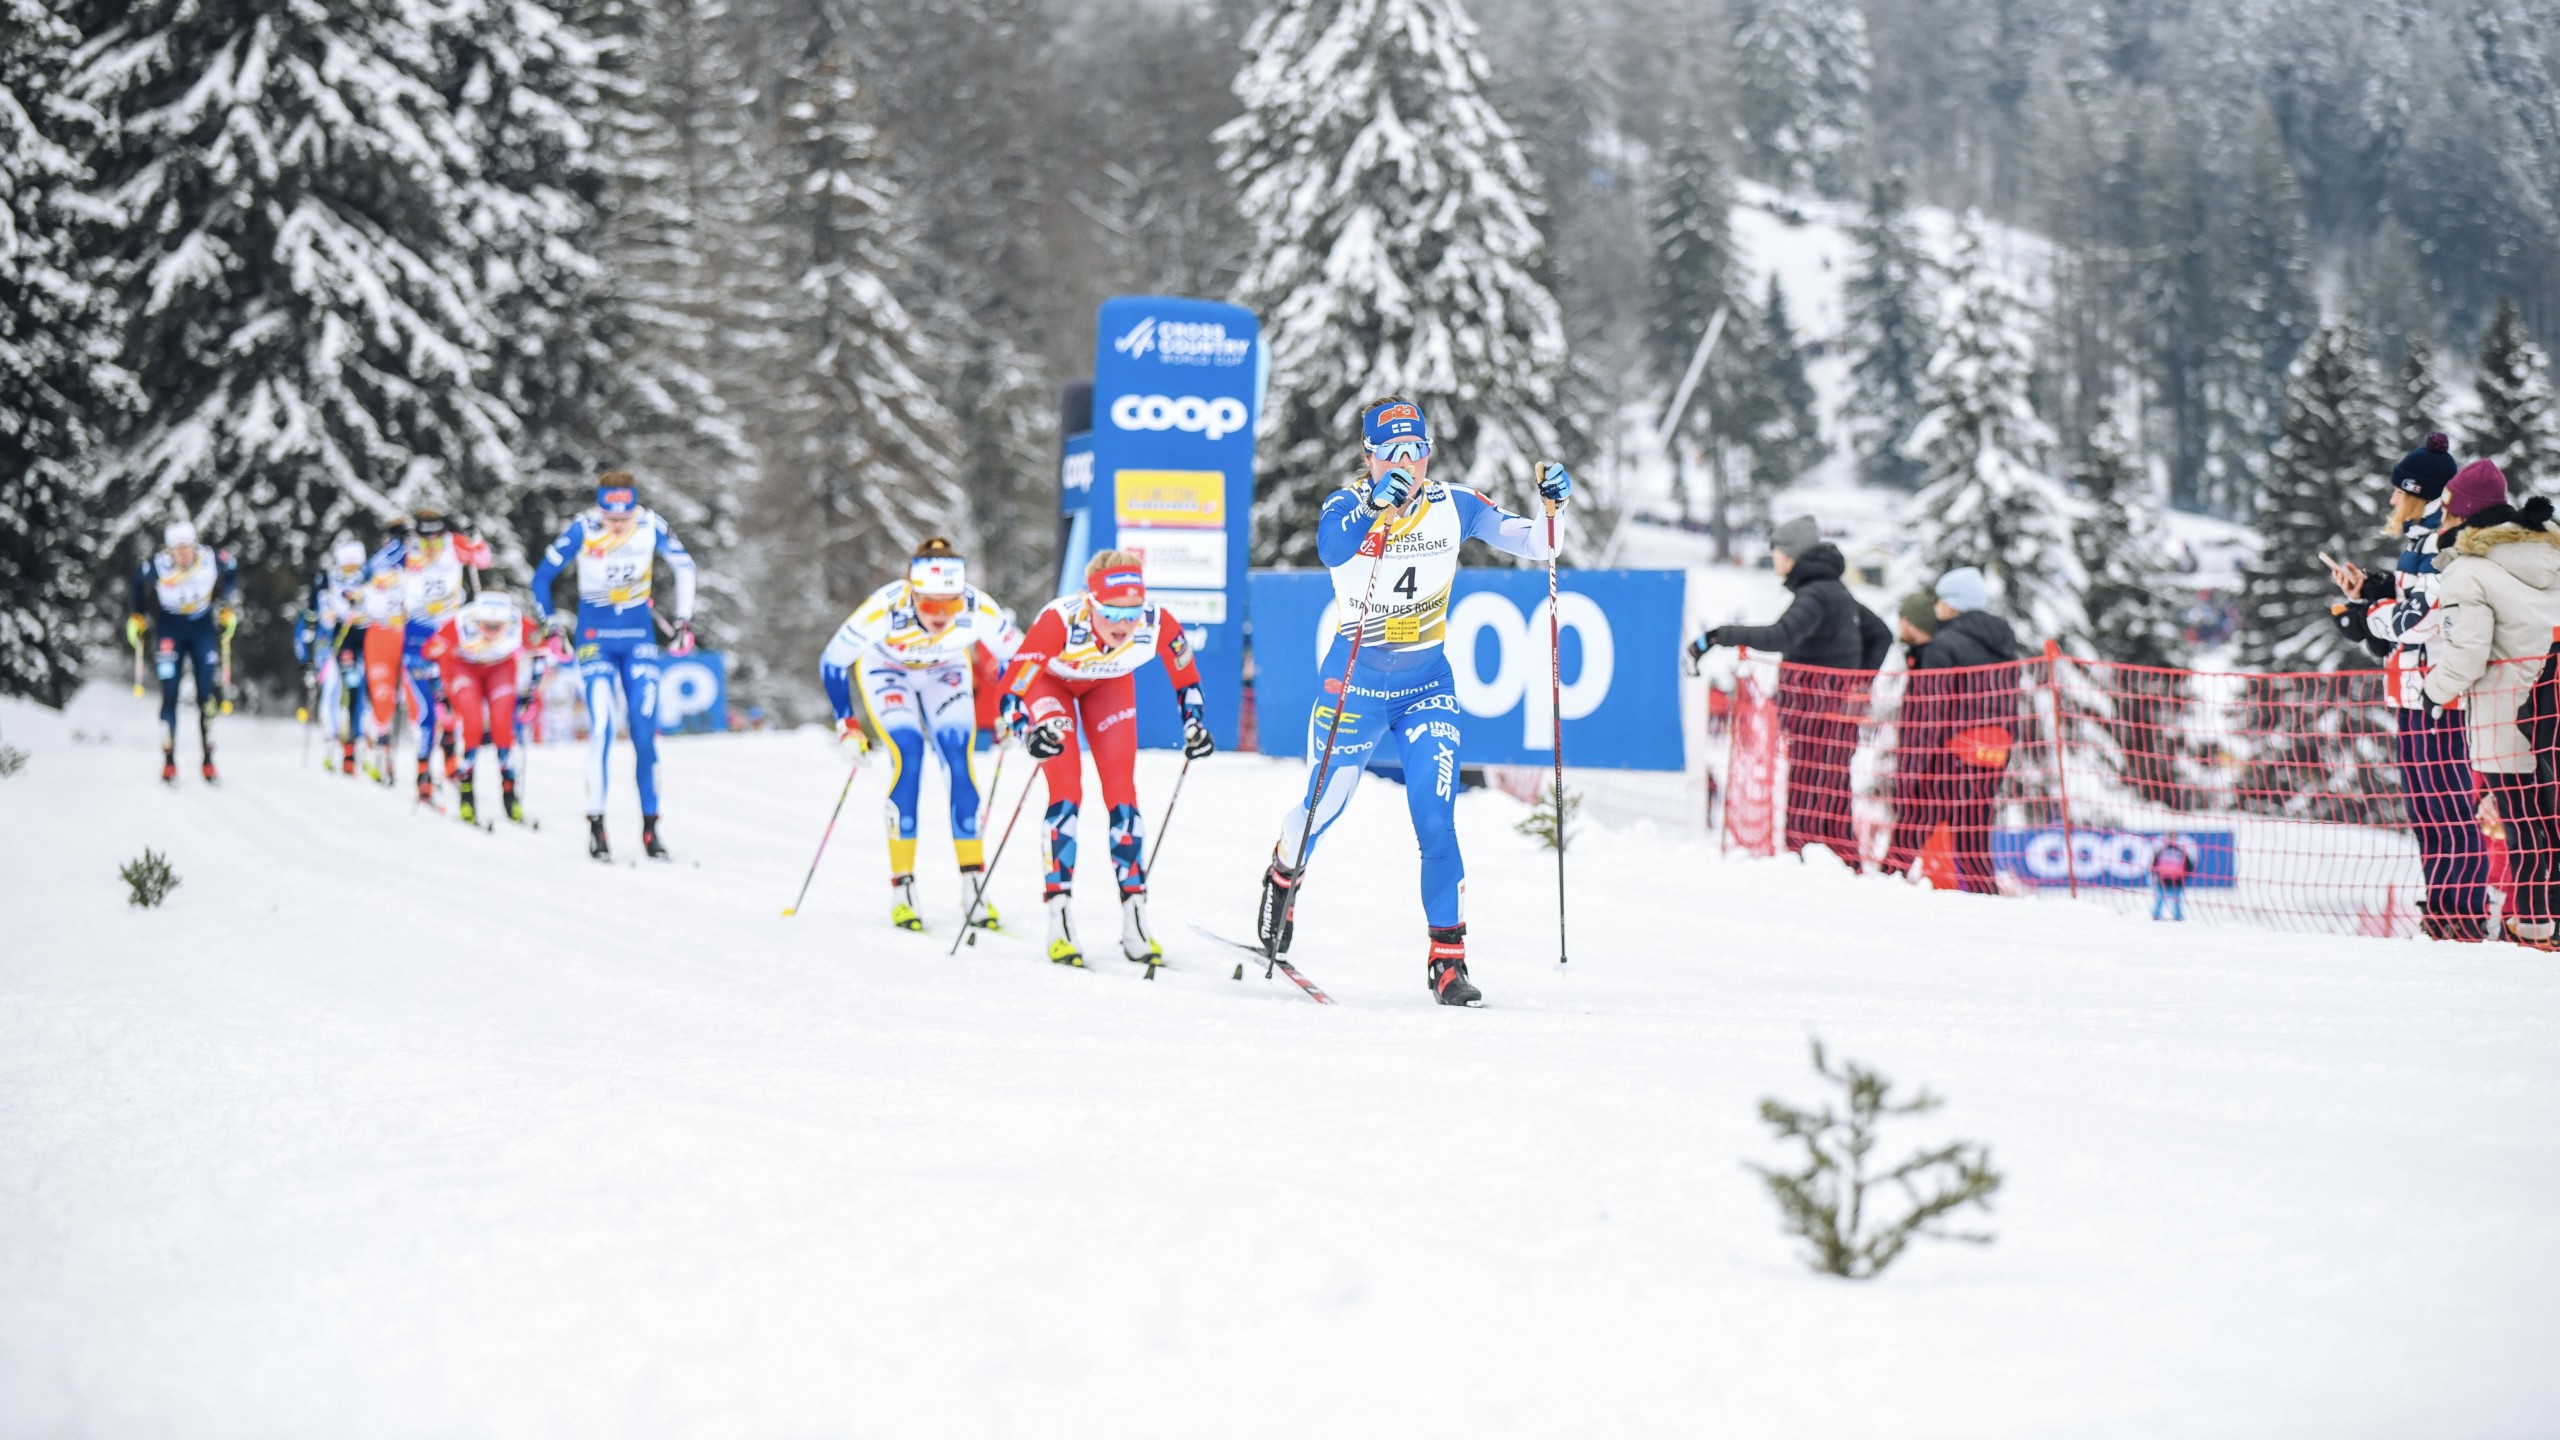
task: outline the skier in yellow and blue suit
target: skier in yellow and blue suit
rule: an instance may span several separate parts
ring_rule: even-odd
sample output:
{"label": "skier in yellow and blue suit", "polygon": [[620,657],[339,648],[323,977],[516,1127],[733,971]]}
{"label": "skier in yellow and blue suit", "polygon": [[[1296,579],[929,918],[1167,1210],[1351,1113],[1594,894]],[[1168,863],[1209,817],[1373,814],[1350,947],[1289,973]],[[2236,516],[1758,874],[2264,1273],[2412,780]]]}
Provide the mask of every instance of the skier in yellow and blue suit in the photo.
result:
{"label": "skier in yellow and blue suit", "polygon": [[998,672],[1022,644],[1022,633],[992,601],[968,583],[964,559],[949,540],[936,536],[919,546],[904,577],[879,588],[846,619],[821,656],[820,674],[838,723],[840,740],[866,752],[869,746],[857,705],[893,758],[889,819],[893,923],[904,930],[924,929],[913,878],[927,737],[948,769],[950,826],[972,924],[993,929],[999,922],[993,905],[983,903],[984,859],[980,828],[982,801],[971,762],[976,734],[994,726]]}

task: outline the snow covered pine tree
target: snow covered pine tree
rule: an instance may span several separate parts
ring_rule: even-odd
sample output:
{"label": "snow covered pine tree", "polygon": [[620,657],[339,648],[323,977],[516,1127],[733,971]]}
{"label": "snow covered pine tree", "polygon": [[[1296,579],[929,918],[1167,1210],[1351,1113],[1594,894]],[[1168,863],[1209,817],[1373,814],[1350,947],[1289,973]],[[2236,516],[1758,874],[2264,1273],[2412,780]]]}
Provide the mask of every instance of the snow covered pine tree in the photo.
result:
{"label": "snow covered pine tree", "polygon": [[1974,564],[1999,581],[1997,605],[2033,640],[2068,638],[2082,633],[2085,577],[2068,529],[2076,504],[2045,467],[2055,444],[2052,431],[2035,410],[2028,390],[2031,367],[2030,313],[1996,258],[1984,252],[1979,217],[1968,217],[1953,263],[1939,343],[1927,375],[1928,410],[1906,443],[1906,452],[1924,466],[1925,485],[1908,506],[1928,574]]}
{"label": "snow covered pine tree", "polygon": [[2243,572],[2240,653],[2244,667],[2281,673],[2251,682],[2245,727],[2256,738],[2240,772],[2238,802],[2247,809],[2366,823],[2396,823],[2399,817],[2373,814],[2371,797],[2395,791],[2393,720],[2379,686],[2323,674],[2367,662],[2331,619],[2330,606],[2342,598],[2317,558],[2370,549],[2380,516],[2374,502],[2392,458],[2381,445],[2382,411],[2368,338],[2352,321],[2325,325],[2297,357],[2290,372],[2281,426],[2258,505],[2261,550]]}
{"label": "snow covered pine tree", "polygon": [[[2115,667],[2098,698],[2104,712],[2096,717],[2100,753],[2119,780],[2150,801],[2168,803],[2180,787],[2179,765],[2186,749],[2176,723],[2189,698],[2184,668],[2191,656],[2167,556],[2169,542],[2154,478],[2140,457],[2135,433],[2113,402],[2103,403],[2076,476],[2089,508],[2073,523],[2073,546],[2087,577],[2085,649],[2091,657]],[[2084,699],[2082,687],[2074,687],[2072,699]]]}
{"label": "snow covered pine tree", "polygon": [[81,484],[99,429],[125,395],[126,377],[113,365],[117,347],[112,312],[83,274],[75,215],[61,202],[85,176],[74,147],[85,141],[91,115],[63,94],[62,81],[79,35],[42,0],[0,0],[0,694],[27,695],[58,706],[75,686],[90,620],[83,609],[96,584]]}
{"label": "snow covered pine tree", "polygon": [[1851,194],[1866,152],[1867,96],[1871,62],[1864,13],[1852,0],[1744,0],[1734,8],[1733,64],[1753,175],[1787,190],[1811,189],[1832,197]]}
{"label": "snow covered pine tree", "polygon": [[2494,460],[2519,496],[2538,482],[2546,486],[2560,485],[2560,400],[2555,400],[2549,356],[2528,336],[2520,312],[2511,300],[2502,299],[2482,345],[2474,382],[2481,409],[2481,418],[2467,438],[2475,457]]}
{"label": "snow covered pine tree", "polygon": [[1923,467],[1903,451],[1905,444],[1928,409],[1924,392],[1929,361],[1936,347],[1937,298],[1929,283],[1929,262],[1908,213],[1906,183],[1898,174],[1880,177],[1871,183],[1869,205],[1857,231],[1860,261],[1844,287],[1852,384],[1842,410],[1861,472],[1869,482],[1913,489],[1921,483]]}
{"label": "snow covered pine tree", "polygon": [[128,310],[125,354],[138,376],[148,417],[104,460],[102,539],[114,546],[177,507],[194,516],[208,542],[237,545],[246,569],[265,567],[296,587],[333,531],[432,500],[476,516],[507,515],[516,489],[516,418],[489,386],[495,337],[477,241],[462,223],[482,198],[479,160],[443,93],[436,41],[414,8],[384,0],[283,8],[244,0],[90,0],[74,9],[95,31],[68,88],[107,119],[90,198],[120,220],[101,263]]}
{"label": "snow covered pine tree", "polygon": [[854,79],[848,41],[822,33],[811,38],[815,59],[782,95],[783,148],[774,170],[776,209],[759,226],[773,256],[786,257],[798,271],[776,298],[778,340],[766,373],[759,514],[775,527],[766,544],[766,600],[781,639],[818,649],[841,618],[842,604],[880,571],[903,565],[914,546],[928,535],[954,533],[965,515],[960,445],[953,420],[921,375],[925,342],[891,285],[908,274],[902,203]]}
{"label": "snow covered pine tree", "polygon": [[1312,515],[1352,471],[1361,404],[1379,395],[1409,395],[1432,417],[1439,475],[1499,496],[1526,497],[1532,462],[1565,450],[1573,427],[1561,412],[1569,364],[1557,301],[1542,281],[1538,186],[1511,129],[1482,94],[1487,71],[1474,24],[1453,0],[1282,0],[1253,23],[1235,88],[1245,112],[1219,130],[1223,163],[1253,237],[1236,298],[1263,317],[1272,370],[1256,508],[1255,563],[1314,565]]}

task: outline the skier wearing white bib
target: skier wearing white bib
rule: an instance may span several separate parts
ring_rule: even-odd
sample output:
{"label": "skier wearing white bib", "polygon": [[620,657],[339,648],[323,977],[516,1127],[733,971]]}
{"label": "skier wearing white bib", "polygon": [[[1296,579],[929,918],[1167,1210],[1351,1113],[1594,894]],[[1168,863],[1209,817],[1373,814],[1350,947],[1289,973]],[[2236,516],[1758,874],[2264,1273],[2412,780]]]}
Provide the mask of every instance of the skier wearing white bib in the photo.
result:
{"label": "skier wearing white bib", "polygon": [[[1540,526],[1470,488],[1426,479],[1431,447],[1426,418],[1416,402],[1389,396],[1362,410],[1367,474],[1327,498],[1318,522],[1318,556],[1332,571],[1339,629],[1322,665],[1325,689],[1308,720],[1309,779],[1305,795],[1288,813],[1265,878],[1257,931],[1266,953],[1283,955],[1290,944],[1299,881],[1316,842],[1340,815],[1384,738],[1394,736],[1405,777],[1408,807],[1421,853],[1421,891],[1429,937],[1426,982],[1441,1005],[1481,1005],[1465,965],[1464,866],[1453,825],[1459,746],[1458,697],[1444,646],[1447,613],[1461,545],[1472,537],[1521,558],[1544,561],[1551,553]],[[1573,485],[1562,466],[1540,463],[1537,492],[1560,508]]]}
{"label": "skier wearing white bib", "polygon": [[[950,774],[950,823],[966,901],[980,901],[984,875],[980,793],[971,762],[975,733],[993,725],[998,671],[1022,644],[1022,634],[994,603],[967,583],[965,561],[949,540],[937,537],[924,541],[910,562],[907,577],[882,586],[849,616],[824,651],[819,670],[844,742],[867,752],[870,742],[855,712],[858,704],[893,760],[888,816],[894,925],[921,931],[914,880],[921,784],[928,738]],[[976,925],[992,929],[999,923],[993,905],[980,903],[971,911]]]}

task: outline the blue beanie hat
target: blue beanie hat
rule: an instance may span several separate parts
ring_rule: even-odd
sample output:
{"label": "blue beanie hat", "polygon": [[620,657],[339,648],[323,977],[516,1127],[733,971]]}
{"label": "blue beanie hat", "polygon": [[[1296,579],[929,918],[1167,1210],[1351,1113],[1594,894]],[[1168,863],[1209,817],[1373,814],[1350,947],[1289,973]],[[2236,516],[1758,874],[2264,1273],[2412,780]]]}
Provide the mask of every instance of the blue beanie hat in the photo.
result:
{"label": "blue beanie hat", "polygon": [[1939,578],[1935,589],[1936,597],[1961,613],[1988,609],[1987,579],[1978,567],[1965,566],[1949,570]]}
{"label": "blue beanie hat", "polygon": [[2429,502],[2437,501],[2459,467],[2449,451],[2449,439],[2444,433],[2434,433],[2427,437],[2424,445],[2405,456],[2394,466],[2390,478],[2395,488]]}

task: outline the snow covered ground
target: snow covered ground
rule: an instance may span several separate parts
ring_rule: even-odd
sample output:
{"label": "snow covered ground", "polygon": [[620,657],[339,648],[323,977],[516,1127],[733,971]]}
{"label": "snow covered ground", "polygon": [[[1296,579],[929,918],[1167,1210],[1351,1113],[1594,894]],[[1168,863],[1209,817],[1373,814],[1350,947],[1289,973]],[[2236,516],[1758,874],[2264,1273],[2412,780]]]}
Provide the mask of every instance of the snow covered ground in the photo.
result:
{"label": "snow covered ground", "polygon": [[[781,919],[843,772],[815,733],[684,739],[668,744],[670,868],[600,868],[582,858],[567,754],[543,751],[530,784],[543,832],[482,835],[299,764],[290,727],[231,723],[224,790],[158,788],[144,703],[94,691],[65,716],[0,705],[0,733],[32,756],[0,800],[0,1436],[1629,1435],[2522,1437],[2560,1433],[2560,963],[2515,951],[2152,926],[2092,909],[1930,893],[1789,861],[1719,863],[1708,845],[1599,829],[1574,852],[1575,961],[1555,967],[1550,857],[1510,832],[1521,807],[1492,793],[1462,800],[1481,1013],[1428,1005],[1401,792],[1372,781],[1313,872],[1297,954],[1339,1007],[1230,971],[1189,922],[1240,930],[1292,769],[1248,756],[1196,767],[1157,880],[1172,969],[1151,986],[1118,960],[1062,972],[1025,940],[992,939],[956,957],[886,927],[878,775],[865,775],[804,913]],[[1761,1096],[1818,1097],[1803,1052],[1809,1034],[1953,1100],[1900,1139],[1982,1138],[2007,1174],[1992,1247],[1926,1246],[1865,1286],[1806,1273],[1743,1161],[1782,1158],[1754,1118]],[[160,911],[128,910],[115,868],[148,844],[168,852],[185,883]],[[1018,836],[995,888],[1017,926],[1036,924],[1033,848]],[[923,886],[945,928],[957,890],[937,836]],[[1107,885],[1090,884],[1087,935],[1108,934]],[[1159,810],[1173,769],[1150,755],[1141,784]]]}

